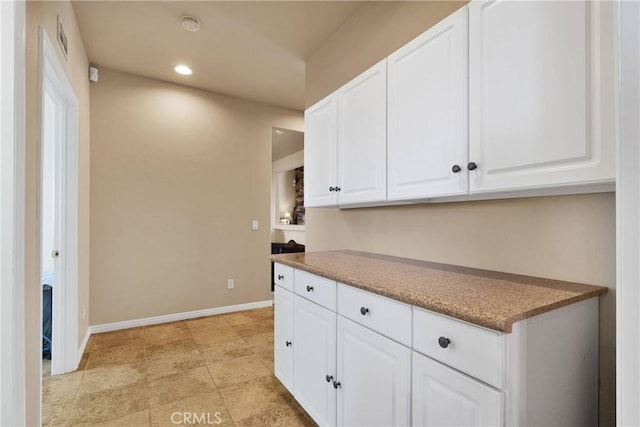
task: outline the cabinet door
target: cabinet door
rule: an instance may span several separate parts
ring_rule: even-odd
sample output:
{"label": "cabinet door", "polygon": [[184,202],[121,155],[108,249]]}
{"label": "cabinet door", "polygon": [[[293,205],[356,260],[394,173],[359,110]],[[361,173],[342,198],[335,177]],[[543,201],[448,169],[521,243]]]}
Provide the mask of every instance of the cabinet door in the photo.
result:
{"label": "cabinet door", "polygon": [[337,426],[389,426],[410,425],[410,416],[411,350],[381,335],[338,315],[338,330],[337,334],[338,346],[338,380],[340,384],[338,390],[338,411]]}
{"label": "cabinet door", "polygon": [[279,286],[275,286],[274,309],[274,371],[275,375],[292,394],[294,392],[293,383],[294,374],[293,339],[294,294],[286,290]]}
{"label": "cabinet door", "polygon": [[[336,415],[336,393],[331,380],[336,377],[336,314],[299,296],[295,296],[295,324],[294,328],[295,346],[295,396],[297,400],[312,418],[320,425],[335,425]],[[330,381],[326,380],[327,376],[333,377]]]}
{"label": "cabinet door", "polygon": [[413,406],[412,425],[417,426],[502,426],[502,393],[448,367],[413,351]]}
{"label": "cabinet door", "polygon": [[386,200],[386,58],[338,90],[338,201],[340,205],[346,205]]}
{"label": "cabinet door", "polygon": [[477,1],[469,3],[470,143],[469,160],[478,166],[470,174],[470,189],[472,193],[519,189],[535,189],[580,184],[594,184],[613,182],[615,176],[614,79],[613,66],[613,16],[600,11],[611,6],[607,2],[577,1],[498,1],[489,2]]}
{"label": "cabinet door", "polygon": [[463,7],[388,57],[388,129],[388,200],[415,199],[449,195],[467,194],[467,111],[468,107],[467,52],[467,8]]}
{"label": "cabinet door", "polygon": [[333,93],[306,110],[305,118],[304,155],[305,179],[304,191],[305,192],[305,207],[337,206],[337,192],[333,190],[337,185],[337,93]]}

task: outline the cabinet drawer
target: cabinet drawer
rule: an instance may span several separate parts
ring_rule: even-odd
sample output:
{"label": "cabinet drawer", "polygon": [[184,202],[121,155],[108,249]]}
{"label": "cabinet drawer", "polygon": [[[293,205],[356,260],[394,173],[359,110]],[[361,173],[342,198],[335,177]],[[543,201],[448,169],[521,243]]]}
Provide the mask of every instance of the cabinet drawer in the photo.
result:
{"label": "cabinet drawer", "polygon": [[276,263],[274,265],[274,280],[276,284],[290,291],[294,292],[294,269],[291,267],[282,264]]}
{"label": "cabinet drawer", "polygon": [[304,271],[295,269],[295,293],[305,298],[329,309],[335,312],[336,310],[336,282]]}
{"label": "cabinet drawer", "polygon": [[504,388],[504,367],[505,343],[504,334],[479,327],[448,317],[413,307],[413,348],[422,353],[481,380],[500,389]]}
{"label": "cabinet drawer", "polygon": [[370,328],[409,347],[411,346],[411,306],[365,291],[343,284],[338,284],[338,313],[345,317]]}

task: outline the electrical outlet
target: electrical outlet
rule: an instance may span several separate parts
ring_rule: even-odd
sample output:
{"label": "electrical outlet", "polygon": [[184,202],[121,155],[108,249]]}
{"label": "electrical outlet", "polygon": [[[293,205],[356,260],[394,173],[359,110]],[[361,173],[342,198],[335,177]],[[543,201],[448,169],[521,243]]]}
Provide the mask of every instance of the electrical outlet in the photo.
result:
{"label": "electrical outlet", "polygon": [[235,279],[228,279],[227,284],[228,289],[233,289],[235,285],[234,280]]}

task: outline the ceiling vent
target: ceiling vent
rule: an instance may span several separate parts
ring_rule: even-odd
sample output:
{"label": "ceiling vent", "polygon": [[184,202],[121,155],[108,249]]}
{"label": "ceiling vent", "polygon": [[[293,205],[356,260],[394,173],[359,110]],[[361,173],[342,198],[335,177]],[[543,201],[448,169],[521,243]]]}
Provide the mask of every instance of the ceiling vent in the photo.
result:
{"label": "ceiling vent", "polygon": [[181,18],[182,27],[191,32],[195,32],[199,31],[200,27],[200,20],[195,17],[186,15]]}

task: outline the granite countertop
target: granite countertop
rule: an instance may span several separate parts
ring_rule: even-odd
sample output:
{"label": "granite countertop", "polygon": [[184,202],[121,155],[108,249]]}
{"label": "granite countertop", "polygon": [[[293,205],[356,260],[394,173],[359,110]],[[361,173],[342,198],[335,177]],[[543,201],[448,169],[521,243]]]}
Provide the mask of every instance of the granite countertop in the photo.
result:
{"label": "granite countertop", "polygon": [[510,333],[515,322],[583,300],[605,294],[609,288],[603,287],[448,265],[354,251],[326,251],[272,255],[271,260],[368,291],[495,330]]}

